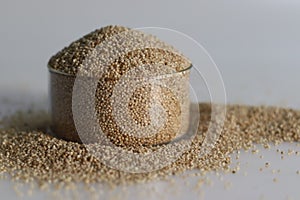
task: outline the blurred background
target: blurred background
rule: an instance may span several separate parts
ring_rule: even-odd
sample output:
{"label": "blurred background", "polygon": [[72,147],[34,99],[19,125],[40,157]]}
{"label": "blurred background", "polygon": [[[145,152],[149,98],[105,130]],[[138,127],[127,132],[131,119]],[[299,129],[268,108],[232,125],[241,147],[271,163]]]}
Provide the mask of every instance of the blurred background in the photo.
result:
{"label": "blurred background", "polygon": [[174,29],[189,35],[205,47],[216,63],[223,77],[227,93],[228,102],[233,103],[280,105],[300,108],[299,94],[296,87],[300,84],[299,74],[300,76],[300,2],[296,0],[251,0],[246,1],[230,0],[225,1],[207,0],[176,1],[170,0],[158,1],[160,0],[142,1],[133,0],[121,1],[61,1],[57,0],[47,1],[30,0],[24,1],[5,0],[0,2],[0,85],[1,97],[5,93],[22,90],[25,94],[31,93],[46,94],[47,90],[47,64],[49,57],[74,40],[91,31],[106,25],[115,24],[133,27],[155,26]]}
{"label": "blurred background", "polygon": [[[0,5],[0,102],[1,112],[11,105],[13,109],[21,107],[25,102],[29,103],[37,100],[47,101],[48,76],[47,63],[49,58],[58,51],[73,41],[95,29],[111,24],[127,26],[132,28],[153,26],[174,29],[190,36],[203,45],[218,66],[224,81],[228,102],[255,105],[261,104],[296,108],[300,110],[300,93],[298,89],[300,81],[300,0],[228,0],[224,1],[210,0],[195,0],[185,1],[163,0],[140,1],[136,0],[118,1],[69,1],[53,0],[49,1],[31,0],[22,1],[8,0],[1,0]],[[230,191],[224,190],[224,182],[218,182],[218,177],[212,176],[215,181],[215,186],[204,189],[206,197],[240,199],[246,197],[250,199],[269,198],[291,199],[299,197],[299,179],[295,173],[299,164],[299,159],[287,159],[283,161],[273,151],[264,152],[265,157],[277,168],[283,170],[276,185],[271,181],[274,177],[271,172],[260,175],[257,168],[264,165],[265,160],[260,160],[253,155],[241,155],[241,163],[249,163],[242,165],[249,175],[246,180],[242,173],[235,175],[226,175],[224,181],[229,180],[233,187]],[[185,190],[186,185],[179,183],[182,196],[192,195],[189,190]],[[3,194],[7,193],[10,184],[1,182],[0,190]],[[165,190],[159,184],[153,183],[158,190]]]}

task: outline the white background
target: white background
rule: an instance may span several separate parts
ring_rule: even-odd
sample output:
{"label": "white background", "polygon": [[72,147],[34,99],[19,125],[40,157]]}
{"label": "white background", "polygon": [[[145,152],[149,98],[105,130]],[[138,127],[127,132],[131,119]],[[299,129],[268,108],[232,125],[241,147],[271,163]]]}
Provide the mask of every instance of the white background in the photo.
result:
{"label": "white background", "polygon": [[[154,26],[174,29],[189,35],[202,44],[208,51],[218,66],[224,80],[228,103],[259,104],[273,105],[296,108],[300,109],[300,95],[298,91],[300,70],[300,2],[296,0],[252,0],[242,1],[236,0],[218,1],[214,0],[200,1],[171,1],[163,0],[139,1],[135,0],[123,1],[63,1],[59,0],[45,1],[6,1],[0,2],[0,100],[7,102],[0,104],[1,111],[19,107],[29,102],[47,98],[48,77],[46,65],[50,57],[60,49],[81,36],[97,28],[112,24],[117,24],[132,27]],[[300,158],[295,157],[282,161],[274,150],[261,152],[265,155],[263,161],[256,156],[242,153],[241,163],[245,162],[252,163],[241,169],[248,172],[248,177],[243,176],[242,172],[235,175],[224,175],[226,180],[232,183],[232,188],[224,190],[224,182],[215,180],[213,186],[203,188],[201,195],[205,199],[217,198],[270,199],[296,199],[300,198],[300,192],[297,186],[300,182],[300,176],[296,175],[295,171],[300,169]],[[271,161],[274,169],[281,169],[281,174],[275,175],[269,171],[262,173],[257,170],[264,165],[265,160]],[[199,198],[201,194],[194,194],[178,181],[178,187],[183,188],[180,195]],[[9,184],[3,182],[0,189],[5,194],[15,196],[9,189]],[[278,177],[278,184],[272,181],[273,177]],[[177,196],[171,192],[164,197]],[[212,179],[216,179],[215,175],[211,175]]]}

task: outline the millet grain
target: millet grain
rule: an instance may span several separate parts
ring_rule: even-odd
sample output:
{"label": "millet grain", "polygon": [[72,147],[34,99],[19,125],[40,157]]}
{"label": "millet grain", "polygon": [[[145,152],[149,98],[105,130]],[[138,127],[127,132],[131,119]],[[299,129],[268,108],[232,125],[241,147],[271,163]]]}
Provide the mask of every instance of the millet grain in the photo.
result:
{"label": "millet grain", "polygon": [[[210,117],[210,104],[200,104],[201,120],[199,126],[199,130],[189,150],[181,155],[177,161],[162,169],[148,173],[136,174],[128,173],[109,168],[101,163],[92,155],[87,151],[84,145],[72,142],[68,142],[48,135],[45,132],[33,129],[24,131],[18,128],[12,129],[8,129],[2,128],[0,132],[0,169],[2,173],[7,173],[14,179],[26,181],[36,181],[42,185],[47,184],[62,185],[66,185],[79,182],[89,183],[102,182],[112,185],[125,184],[148,181],[154,179],[161,179],[193,169],[198,169],[201,173],[218,170],[223,171],[231,170],[229,166],[231,162],[230,154],[237,150],[246,149],[250,148],[255,144],[265,144],[265,142],[272,144],[284,142],[288,141],[299,142],[300,118],[300,112],[295,110],[271,107],[255,107],[235,105],[227,106],[227,114],[225,123],[220,137],[216,145],[209,154],[203,157],[199,157],[200,148],[208,125],[208,120]],[[15,124],[9,124],[11,128]],[[145,150],[150,152],[151,148]],[[146,151],[142,149],[139,151],[143,152]],[[14,122],[13,118],[10,122]]]}

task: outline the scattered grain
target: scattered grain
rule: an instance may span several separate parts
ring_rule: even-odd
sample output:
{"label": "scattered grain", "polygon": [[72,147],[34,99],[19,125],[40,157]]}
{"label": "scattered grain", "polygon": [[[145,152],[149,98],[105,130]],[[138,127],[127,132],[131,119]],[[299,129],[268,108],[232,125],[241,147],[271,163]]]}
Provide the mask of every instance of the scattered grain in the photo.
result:
{"label": "scattered grain", "polygon": [[269,162],[266,162],[265,165],[266,168],[269,168],[270,164]]}
{"label": "scattered grain", "polygon": [[[237,150],[241,150],[260,142],[262,138],[267,139],[270,144],[277,142],[294,141],[299,143],[300,116],[300,112],[289,109],[282,109],[271,107],[255,107],[235,105],[231,105],[227,106],[227,116],[222,133],[216,145],[207,156],[199,158],[200,147],[210,118],[210,104],[200,104],[201,120],[199,126],[199,131],[192,144],[190,150],[181,155],[177,161],[164,168],[157,171],[141,174],[133,174],[124,172],[109,168],[97,160],[94,156],[90,154],[82,144],[72,142],[68,142],[51,136],[40,130],[31,126],[31,130],[21,130],[17,126],[13,129],[4,128],[0,130],[0,168],[1,172],[9,174],[14,180],[22,181],[37,181],[41,186],[45,184],[52,184],[57,186],[58,188],[78,182],[85,182],[87,185],[94,182],[102,182],[107,183],[113,186],[119,184],[125,184],[148,181],[154,179],[161,179],[168,176],[178,174],[191,169],[198,169],[202,175],[209,171],[221,170],[227,170],[231,162],[230,154]],[[284,120],[288,114],[294,116],[289,120]],[[8,127],[14,127],[12,122]],[[241,115],[241,113],[246,113],[246,115]],[[14,120],[8,120],[7,121],[14,122]],[[236,173],[235,169],[231,171]]]}

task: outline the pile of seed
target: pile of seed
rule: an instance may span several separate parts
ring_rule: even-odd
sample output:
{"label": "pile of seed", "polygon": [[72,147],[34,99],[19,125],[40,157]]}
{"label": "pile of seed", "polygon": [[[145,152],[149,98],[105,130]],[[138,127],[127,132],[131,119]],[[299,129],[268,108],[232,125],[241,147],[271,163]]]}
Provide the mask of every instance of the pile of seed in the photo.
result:
{"label": "pile of seed", "polygon": [[[173,67],[178,71],[182,70],[192,64],[188,59],[172,46],[160,40],[154,35],[144,33],[140,31],[121,26],[115,26],[111,25],[96,30],[71,43],[71,44],[60,51],[50,58],[48,65],[50,68],[68,75],[77,75],[78,71],[84,72],[85,64],[89,63],[89,69],[91,72],[87,72],[87,75],[95,76],[97,73],[99,68],[104,67],[110,67],[110,71],[115,72],[114,76],[121,75],[125,73],[128,69],[128,68],[138,66],[142,64],[146,64],[159,63]],[[97,62],[102,59],[118,58],[111,63],[111,66],[99,66]],[[91,63],[87,61],[87,58],[94,59]],[[120,45],[117,47],[122,47],[121,49],[117,49],[115,45]],[[129,48],[130,52],[124,52]],[[105,50],[101,48],[105,46]],[[109,57],[103,57],[104,55]]]}
{"label": "pile of seed", "polygon": [[[51,58],[48,65],[51,73],[51,79],[50,86],[51,90],[52,116],[53,123],[52,131],[65,140],[87,143],[98,142],[97,135],[91,131],[85,131],[91,129],[100,129],[94,126],[100,125],[101,129],[115,145],[137,147],[144,145],[149,146],[168,142],[186,132],[188,127],[189,85],[189,70],[185,70],[192,66],[190,61],[171,46],[161,41],[157,37],[135,30],[119,26],[108,26],[97,30],[75,41],[60,51]],[[94,124],[86,115],[80,114],[78,121],[85,127],[78,135],[73,121],[72,102],[75,77],[81,78],[80,88],[74,92],[83,98],[74,106],[83,114],[95,102],[95,110],[97,114],[98,124]],[[159,102],[165,112],[165,122],[159,130],[155,131],[149,127],[153,122],[153,116],[158,117],[164,116],[157,112],[149,113],[148,111],[153,102]],[[95,98],[89,99],[86,91],[93,91],[87,77],[97,78],[98,83],[95,93]],[[121,100],[125,98],[127,92],[130,99],[125,103],[111,97],[117,91]],[[132,79],[139,79],[140,82],[132,93]],[[159,86],[153,89],[152,84],[160,82]],[[141,132],[147,136],[140,137]],[[116,89],[118,84],[122,89]],[[122,116],[116,120],[115,116]],[[132,127],[141,127],[140,129]]]}
{"label": "pile of seed", "polygon": [[[90,183],[97,182],[103,182],[113,185],[125,183],[145,182],[154,179],[160,179],[194,169],[204,172],[216,170],[223,170],[228,171],[231,160],[230,154],[237,150],[246,149],[250,148],[255,144],[261,144],[267,147],[271,144],[279,144],[283,142],[300,142],[300,111],[289,109],[270,107],[257,107],[234,105],[227,106],[227,111],[225,123],[216,145],[209,154],[204,157],[199,157],[202,143],[209,123],[211,110],[210,104],[200,104],[201,120],[199,126],[199,130],[191,145],[189,150],[182,154],[177,161],[157,171],[146,173],[135,174],[119,171],[106,166],[97,160],[97,158],[90,154],[82,144],[61,140],[46,134],[42,129],[47,126],[48,120],[40,120],[40,124],[22,124],[22,121],[26,121],[26,113],[19,113],[15,116],[8,118],[3,121],[3,127],[0,132],[0,169],[1,173],[7,173],[15,179],[19,179],[25,181],[31,181],[35,180],[42,185],[44,184],[65,185],[78,182]],[[34,117],[30,121],[35,122]]]}

